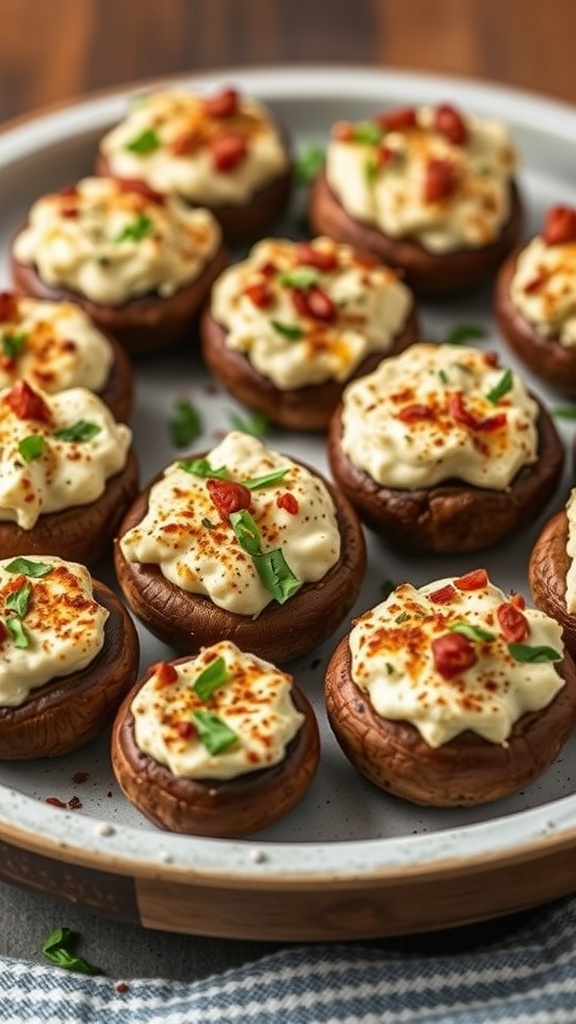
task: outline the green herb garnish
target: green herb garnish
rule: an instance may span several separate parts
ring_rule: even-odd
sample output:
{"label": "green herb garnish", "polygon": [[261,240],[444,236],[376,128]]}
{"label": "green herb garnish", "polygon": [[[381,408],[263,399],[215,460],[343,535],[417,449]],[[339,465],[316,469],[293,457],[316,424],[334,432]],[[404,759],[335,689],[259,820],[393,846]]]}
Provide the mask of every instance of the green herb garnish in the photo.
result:
{"label": "green herb garnish", "polygon": [[314,267],[304,265],[293,270],[279,273],[276,279],[280,284],[299,289],[305,289],[318,282],[320,278],[320,273],[318,269]]}
{"label": "green herb garnish", "polygon": [[371,145],[378,145],[384,137],[387,130],[376,122],[367,120],[360,122],[354,126],[353,132],[351,137],[351,141]]}
{"label": "green herb garnish", "polygon": [[54,965],[79,973],[90,975],[102,975],[102,970],[90,963],[84,958],[74,953],[72,948],[75,941],[75,936],[68,928],[62,927],[53,931],[42,944],[41,950],[44,957]]}
{"label": "green herb garnish", "polygon": [[233,512],[228,517],[233,530],[240,545],[244,551],[253,556],[259,554],[261,550],[261,539],[259,530],[257,525],[251,514],[245,510]]}
{"label": "green herb garnish", "polygon": [[6,625],[16,648],[28,648],[30,644],[29,636],[20,618],[15,614],[9,614],[6,618]]}
{"label": "green herb garnish", "polygon": [[491,403],[496,404],[499,400],[501,398],[511,390],[513,386],[513,374],[511,369],[507,368],[502,375],[500,379],[494,387],[487,393],[486,397]]}
{"label": "green herb garnish", "polygon": [[449,384],[449,378],[446,372],[442,369],[438,370],[438,375],[441,381],[445,386]]}
{"label": "green herb garnish", "polygon": [[236,430],[258,437],[266,433],[269,428],[269,419],[264,413],[256,412],[247,417],[242,416],[231,410],[229,414],[230,421]]}
{"label": "green herb garnish", "polygon": [[49,564],[41,562],[36,562],[23,557],[17,557],[5,566],[6,571],[13,573],[18,573],[33,578],[40,578],[52,571],[53,566]]}
{"label": "green herb garnish", "polygon": [[299,184],[308,184],[317,177],[323,168],[325,161],[325,148],[317,144],[311,144],[307,148],[297,155],[295,171],[296,179]]}
{"label": "green herb garnish", "polygon": [[170,430],[172,442],[175,446],[181,447],[185,446],[195,440],[201,432],[201,421],[199,413],[189,401],[183,400],[175,402],[173,414],[170,423]]}
{"label": "green herb garnish", "polygon": [[53,432],[53,437],[59,440],[69,442],[87,442],[94,438],[97,434],[101,432],[101,427],[94,423],[87,421],[81,419],[67,427],[61,428]]}
{"label": "green herb garnish", "polygon": [[139,213],[135,219],[129,224],[125,225],[115,238],[114,240],[119,243],[127,241],[139,242],[150,234],[154,227],[154,223],[150,217],[144,213]]}
{"label": "green herb garnish", "polygon": [[477,340],[485,337],[487,333],[486,329],[482,325],[462,324],[454,327],[450,330],[444,339],[444,343],[456,345],[472,340]]}
{"label": "green herb garnish", "polygon": [[43,435],[28,435],[19,442],[18,447],[19,452],[25,461],[31,461],[41,456],[44,450],[45,444],[45,439]]}
{"label": "green herb garnish", "polygon": [[546,645],[538,646],[532,646],[520,643],[509,643],[507,646],[510,654],[516,661],[524,663],[536,663],[553,662],[562,660],[562,654],[553,648]]}
{"label": "green herb garnish", "polygon": [[131,140],[125,144],[125,148],[131,152],[141,155],[145,155],[154,151],[160,146],[160,139],[155,129],[151,128],[147,128]]}
{"label": "green herb garnish", "polygon": [[376,177],[378,172],[379,166],[377,162],[372,160],[366,160],[363,164],[362,169],[364,177],[367,183],[370,184],[374,181]]}
{"label": "green herb garnish", "polygon": [[396,585],[394,581],[390,579],[385,579],[380,587],[381,594],[383,600],[387,599],[394,591],[396,589]]}
{"label": "green herb garnish", "polygon": [[402,612],[397,616],[395,620],[396,624],[402,624],[410,619],[410,614],[407,612]]}
{"label": "green herb garnish", "polygon": [[270,322],[275,331],[282,336],[292,341],[302,340],[306,332],[300,327],[295,325],[286,324],[274,319],[273,318]]}
{"label": "green herb garnish", "polygon": [[32,585],[28,582],[21,586],[18,590],[11,592],[8,596],[5,603],[5,607],[21,618],[25,616],[28,610],[32,593]]}
{"label": "green herb garnish", "polygon": [[237,735],[219,716],[206,710],[199,709],[192,712],[192,716],[195,722],[200,739],[210,754],[217,755],[232,745],[237,741]]}
{"label": "green herb garnish", "polygon": [[251,490],[267,487],[280,481],[291,471],[288,469],[280,469],[260,476],[246,479],[241,481],[244,486]]}
{"label": "green herb garnish", "polygon": [[279,604],[283,603],[300,588],[301,583],[290,568],[281,549],[277,548],[269,551],[253,555],[254,565],[262,583],[268,592],[272,594]]}
{"label": "green herb garnish", "polygon": [[177,464],[179,468],[193,475],[203,478],[212,478],[224,480],[230,480],[230,473],[226,466],[214,468],[206,457],[199,458],[179,460]]}
{"label": "green herb garnish", "polygon": [[22,351],[26,342],[26,335],[23,333],[18,333],[16,334],[4,334],[2,337],[2,348],[4,355],[10,358],[16,358]]}
{"label": "green herb garnish", "polygon": [[204,701],[217,689],[230,679],[230,675],[224,658],[220,656],[214,660],[201,671],[194,682],[193,689],[197,696]]}
{"label": "green herb garnish", "polygon": [[576,419],[576,405],[572,406],[558,406],[551,409],[552,415],[559,418],[572,419]]}
{"label": "green herb garnish", "polygon": [[495,638],[495,634],[480,627],[474,626],[464,621],[459,620],[453,623],[449,626],[449,630],[463,635],[469,639],[477,641],[493,641]]}

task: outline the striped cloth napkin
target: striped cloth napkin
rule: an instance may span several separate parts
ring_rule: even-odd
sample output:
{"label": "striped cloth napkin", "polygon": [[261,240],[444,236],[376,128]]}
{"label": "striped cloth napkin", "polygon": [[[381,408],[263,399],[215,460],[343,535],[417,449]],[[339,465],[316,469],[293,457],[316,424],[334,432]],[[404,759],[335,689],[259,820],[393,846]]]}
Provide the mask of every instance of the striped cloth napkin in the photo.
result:
{"label": "striped cloth napkin", "polygon": [[4,1024],[203,1024],[574,1024],[576,1020],[576,900],[567,900],[532,915],[528,923],[503,940],[470,953],[445,956],[406,956],[357,944],[295,946],[211,978],[189,983],[152,979],[117,979],[79,975],[57,968],[6,958],[0,958],[0,1021]]}

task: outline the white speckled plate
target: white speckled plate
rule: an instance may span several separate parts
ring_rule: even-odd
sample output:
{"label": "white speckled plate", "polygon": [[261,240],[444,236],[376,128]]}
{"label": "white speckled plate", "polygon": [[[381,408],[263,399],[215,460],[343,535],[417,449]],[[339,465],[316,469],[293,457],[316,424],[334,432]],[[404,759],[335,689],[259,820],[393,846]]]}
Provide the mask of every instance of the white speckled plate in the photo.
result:
{"label": "white speckled plate", "polygon": [[[323,740],[322,766],[304,802],[281,823],[250,840],[231,842],[177,836],[156,830],[127,803],[115,783],[109,763],[107,735],[72,756],[53,761],[0,764],[0,874],[8,879],[112,915],[149,926],[193,933],[283,939],[352,938],[414,931],[498,915],[568,893],[576,887],[576,744],[573,740],[548,772],[524,792],[489,807],[453,811],[423,810],[386,796],[361,779],[344,758],[329,732],[322,705],[322,670],[345,625],[332,641],[291,667],[315,703]],[[446,100],[508,121],[522,157],[521,182],[529,214],[527,235],[538,225],[543,209],[555,200],[576,203],[576,110],[535,96],[463,80],[364,69],[299,67],[279,70],[233,71],[178,81],[203,88],[233,82],[271,104],[301,147],[312,141],[323,144],[333,120],[364,118],[387,105]],[[89,173],[98,136],[125,113],[128,91],[101,95],[6,126],[0,137],[0,288],[9,285],[5,256],[9,238],[35,196]],[[232,399],[212,387],[196,356],[179,354],[139,365],[134,428],[144,482],[175,457],[167,426],[173,400],[186,396],[200,409],[205,429],[197,450],[211,446],[217,432],[230,428],[230,411],[243,412]],[[369,536],[369,571],[354,615],[379,600],[383,580],[423,582],[485,564],[495,582],[527,592],[526,557],[543,521],[563,504],[570,485],[571,460],[563,484],[537,525],[486,555],[452,558],[404,558]],[[428,338],[441,338],[451,324],[475,322],[488,326],[487,348],[501,347],[490,319],[490,291],[422,310]],[[276,431],[268,435],[269,444],[326,469],[322,440]],[[143,666],[172,653],[141,630]],[[526,373],[529,385],[547,400],[550,396]],[[570,426],[560,425],[567,446],[571,445]],[[109,565],[94,574],[113,580]]]}

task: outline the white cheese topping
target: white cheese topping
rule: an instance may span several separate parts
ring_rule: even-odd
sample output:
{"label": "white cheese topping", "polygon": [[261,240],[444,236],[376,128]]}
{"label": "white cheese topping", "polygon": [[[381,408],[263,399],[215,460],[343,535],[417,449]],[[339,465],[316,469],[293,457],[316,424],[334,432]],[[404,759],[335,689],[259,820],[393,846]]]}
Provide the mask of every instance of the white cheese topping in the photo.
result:
{"label": "white cheese topping", "polygon": [[[522,599],[508,597],[490,582],[476,589],[462,589],[457,579],[444,579],[416,589],[410,584],[401,585],[382,603],[362,616],[351,631],[352,678],[368,695],[374,710],[384,718],[411,722],[430,746],[436,747],[469,729],[493,743],[505,745],[515,722],[525,713],[546,707],[564,684],[552,659],[534,663],[524,659],[528,648],[542,647],[559,660],[563,657],[562,630],[557,622],[540,611],[523,607]],[[446,663],[432,645],[446,637],[460,640],[466,651],[466,667],[446,678]],[[524,632],[515,625],[516,635],[522,636],[519,653],[511,638],[510,613],[516,623],[524,619]],[[458,630],[468,630],[468,637]]]}
{"label": "white cheese topping", "polygon": [[25,378],[34,386],[50,393],[72,387],[81,386],[97,392],[101,390],[108,380],[113,360],[113,351],[110,343],[81,308],[68,302],[53,302],[14,296],[10,298],[8,315],[0,315],[0,388],[8,387],[18,379]]}
{"label": "white cheese topping", "polygon": [[56,678],[78,672],[90,664],[104,645],[104,629],[109,612],[93,599],[92,579],[87,569],[80,564],[65,562],[53,556],[41,558],[1,560],[0,568],[0,707],[14,707],[23,704],[31,692]]}
{"label": "white cheese topping", "polygon": [[576,614],[576,489],[572,489],[569,496],[565,509],[568,521],[568,532],[566,549],[569,560],[569,564],[566,577],[566,582],[565,601],[567,609],[570,614]]}
{"label": "white cheese topping", "polygon": [[154,195],[108,178],[83,178],[74,189],[43,196],[34,203],[30,211],[27,225],[17,236],[14,243],[14,255],[18,261],[34,265],[40,277],[50,286],[70,288],[96,303],[117,306],[137,297],[153,293],[165,298],[199,277],[219,246],[221,238],[219,226],[208,210],[191,208],[177,197]]}
{"label": "white cheese topping", "polygon": [[[142,179],[155,189],[181,196],[190,202],[201,205],[244,204],[259,189],[288,168],[288,158],[285,146],[267,108],[256,100],[238,95],[232,112],[227,116],[213,116],[210,112],[210,98],[182,91],[159,91],[138,97],[125,119],[103,137],[101,149],[108,162],[111,173],[121,177]],[[231,137],[239,143],[238,160],[222,159],[221,140]]]}
{"label": "white cheese topping", "polygon": [[576,242],[548,245],[542,236],[538,235],[530,241],[519,254],[510,284],[510,298],[525,319],[536,327],[539,333],[545,337],[556,338],[566,349],[576,345]]}
{"label": "white cheese topping", "polygon": [[[412,294],[392,270],[363,257],[347,245],[340,245],[327,238],[317,238],[311,243],[296,243],[283,239],[265,239],[252,249],[247,259],[227,269],[215,284],[212,293],[211,315],[226,330],[226,344],[231,349],[245,353],[256,370],[282,389],[298,388],[332,379],[344,381],[371,352],[386,353],[403,327],[412,304]],[[314,311],[314,301],[322,302],[317,315]]]}
{"label": "white cheese topping", "polygon": [[[464,142],[456,144],[435,128],[435,109],[424,105],[415,110],[416,125],[402,130],[378,131],[379,121],[348,126],[336,126],[327,149],[326,170],[328,183],[342,205],[353,218],[372,224],[394,238],[411,238],[431,252],[438,253],[484,246],[498,237],[510,214],[510,183],[515,170],[516,158],[506,127],[502,122],[470,115],[462,118],[467,136]],[[427,199],[427,177],[431,160],[447,164],[454,186],[448,194],[436,199]]]}
{"label": "white cheese topping", "polygon": [[537,458],[537,423],[538,407],[517,375],[496,365],[492,354],[470,348],[451,345],[417,344],[396,357],[389,358],[373,372],[348,385],[343,401],[341,446],[349,460],[384,487],[408,489],[433,486],[446,479],[455,478],[479,487],[503,489],[510,484],[522,466],[534,463]]}
{"label": "white cheese topping", "polygon": [[[276,596],[259,575],[257,564],[265,563],[273,551],[280,551],[294,579],[294,592],[300,584],[319,581],[339,559],[341,542],[334,504],[323,481],[302,466],[281,454],[271,451],[259,440],[247,434],[232,432],[208,454],[208,476],[199,476],[174,463],[166,469],[161,480],[152,486],[147,512],[139,524],[124,534],[120,542],[123,554],[130,561],[156,564],[167,579],[187,592],[206,595],[218,606],[238,614],[257,616]],[[235,531],[224,504],[231,487],[209,475],[222,470],[233,484],[253,481],[262,476],[284,470],[286,474],[274,483],[255,487],[241,494],[234,506],[241,515]],[[250,533],[254,527],[256,536],[247,538],[251,551],[246,550],[239,537],[245,526]]]}
{"label": "white cheese topping", "polygon": [[[168,767],[174,776],[198,779],[229,779],[275,765],[284,759],[287,747],[301,727],[305,717],[295,708],[291,694],[292,678],[269,663],[251,654],[241,652],[232,642],[222,641],[201,651],[199,655],[181,663],[157,666],[131,703],[137,747],[156,761]],[[229,743],[220,752],[210,753],[210,739],[202,740],[195,713],[214,716],[230,730]],[[194,688],[196,682],[205,670],[215,663],[220,664],[222,683],[207,696],[198,695]]]}
{"label": "white cheese topping", "polygon": [[[106,488],[106,481],[124,467],[133,435],[127,425],[116,423],[107,406],[96,396],[85,388],[72,388],[53,395],[31,390],[22,397],[20,381],[13,388],[0,392],[0,520],[16,522],[23,529],[33,528],[40,515],[90,503],[98,499]],[[80,431],[85,438],[75,439]]]}

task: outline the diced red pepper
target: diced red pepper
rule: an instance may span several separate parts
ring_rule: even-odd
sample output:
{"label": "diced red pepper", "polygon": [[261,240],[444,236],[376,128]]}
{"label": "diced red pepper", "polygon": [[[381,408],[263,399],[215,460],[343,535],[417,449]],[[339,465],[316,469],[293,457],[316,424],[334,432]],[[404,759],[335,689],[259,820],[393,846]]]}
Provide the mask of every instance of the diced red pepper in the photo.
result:
{"label": "diced red pepper", "polygon": [[439,158],[432,158],[426,163],[424,182],[424,200],[429,203],[440,201],[449,197],[456,191],[458,180],[456,169],[450,161]]}
{"label": "diced red pepper", "polygon": [[529,635],[530,629],[528,621],[525,615],[511,602],[506,602],[498,606],[496,613],[501,631],[506,641],[512,643],[516,643],[524,641]]}
{"label": "diced red pepper", "polygon": [[414,403],[401,409],[397,414],[397,418],[404,422],[408,423],[422,421],[429,421],[435,418],[434,410],[430,407],[423,404]]}
{"label": "diced red pepper", "polygon": [[455,632],[449,632],[433,640],[431,645],[434,667],[443,678],[451,679],[461,674],[476,663],[477,655],[472,641],[462,634]]}
{"label": "diced red pepper", "polygon": [[222,518],[227,518],[231,513],[250,509],[252,505],[252,498],[250,490],[242,484],[237,482],[221,480],[216,478],[208,478],[207,483],[207,488],[212,501]]}
{"label": "diced red pepper", "polygon": [[295,252],[297,265],[304,265],[313,267],[321,271],[331,271],[337,268],[338,264],[338,256],[336,250],[322,250],[317,248],[306,242],[297,244]]}
{"label": "diced red pepper", "polygon": [[40,395],[32,389],[26,381],[20,379],[13,386],[9,393],[5,396],[4,401],[18,418],[35,420],[41,422],[48,423],[51,417],[50,410]]}
{"label": "diced red pepper", "polygon": [[447,584],[437,590],[432,592],[428,596],[429,600],[435,603],[439,603],[441,604],[448,603],[453,599],[456,594],[456,588],[451,584]]}
{"label": "diced red pepper", "polygon": [[295,496],[289,492],[285,492],[278,495],[276,501],[277,506],[292,515],[296,515],[299,510],[299,504]]}
{"label": "diced red pepper", "polygon": [[245,293],[254,305],[259,308],[265,308],[272,303],[274,296],[272,290],[266,281],[256,282],[249,283],[245,288]]}
{"label": "diced red pepper", "polygon": [[144,198],[159,205],[165,204],[165,196],[161,193],[152,188],[145,182],[139,179],[117,178],[116,183],[119,191],[123,192],[134,193],[140,195]]}
{"label": "diced red pepper", "polygon": [[448,414],[457,422],[476,432],[491,432],[500,429],[506,425],[507,419],[506,413],[500,412],[481,420],[476,417],[465,408],[463,398],[462,392],[455,392],[450,395],[448,402]]}
{"label": "diced red pepper", "polygon": [[195,152],[202,144],[202,135],[197,129],[190,129],[181,132],[170,142],[170,152],[176,156],[184,156]]}
{"label": "diced red pepper", "polygon": [[238,112],[239,106],[239,94],[237,90],[233,88],[224,88],[212,96],[206,97],[204,101],[204,110],[207,116],[219,119],[233,116]]}
{"label": "diced red pepper", "polygon": [[193,722],[191,721],[182,721],[178,723],[176,730],[179,737],[183,739],[190,739],[196,734],[197,730]]}
{"label": "diced red pepper", "polygon": [[210,144],[210,149],[212,164],[215,170],[222,172],[230,171],[237,167],[246,157],[248,150],[246,139],[241,135],[231,132],[222,135],[212,140]]}
{"label": "diced red pepper", "polygon": [[387,111],[379,115],[376,120],[384,128],[389,131],[400,131],[412,129],[417,126],[417,118],[415,108],[407,106]]}
{"label": "diced red pepper", "polygon": [[337,316],[337,308],[325,291],[315,284],[305,289],[295,288],[291,289],[291,297],[294,307],[299,315],[308,317],[329,323],[334,322]]}
{"label": "diced red pepper", "polygon": [[460,590],[466,591],[486,588],[488,584],[488,574],[485,568],[473,570],[454,580],[454,585]]}
{"label": "diced red pepper", "polygon": [[164,686],[172,684],[178,679],[178,672],[174,665],[168,662],[162,661],[149,666],[149,676],[155,676],[159,686]]}
{"label": "diced red pepper", "polygon": [[11,291],[0,291],[0,321],[5,322],[13,319],[17,316],[18,310],[18,300],[16,294]]}
{"label": "diced red pepper", "polygon": [[549,210],[546,216],[542,233],[545,241],[547,245],[554,245],[567,243],[576,240],[576,209],[563,205],[556,205]]}
{"label": "diced red pepper", "polygon": [[448,104],[441,104],[436,109],[434,121],[434,127],[437,132],[443,135],[451,142],[456,145],[464,145],[468,139],[468,131],[466,123],[459,112],[452,106]]}

